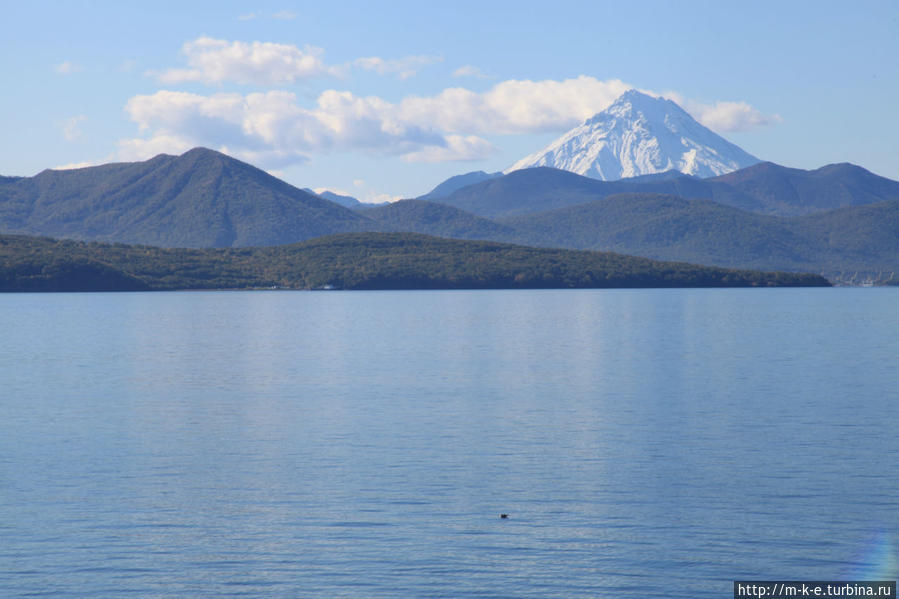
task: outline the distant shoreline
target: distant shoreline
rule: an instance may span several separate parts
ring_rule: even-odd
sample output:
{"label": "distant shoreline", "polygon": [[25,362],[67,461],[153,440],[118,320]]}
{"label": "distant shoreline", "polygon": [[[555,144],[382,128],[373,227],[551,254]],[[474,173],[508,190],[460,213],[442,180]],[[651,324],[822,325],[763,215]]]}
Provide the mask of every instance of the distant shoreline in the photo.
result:
{"label": "distant shoreline", "polygon": [[[301,293],[335,292],[340,293],[379,292],[452,292],[481,291],[485,292],[500,291],[577,291],[668,290],[691,289],[703,290],[746,289],[768,290],[781,289],[860,289],[864,286],[832,285],[828,286],[782,286],[762,287],[758,286],[730,287],[616,287],[594,288],[505,288],[414,288],[392,289],[388,288],[378,289],[338,289],[328,290],[299,288],[295,289],[239,288],[174,289],[116,290],[82,290],[78,291],[64,290],[20,290],[0,289],[0,294],[89,294],[100,294],[104,293],[125,294],[206,293],[276,292]],[[884,288],[896,286],[881,285],[876,288]]]}
{"label": "distant shoreline", "polygon": [[24,236],[0,235],[0,292],[218,290],[350,290],[656,288],[781,287],[828,287],[832,284],[820,275],[731,269],[661,261],[606,252],[538,248],[493,242],[455,240],[408,233],[349,233],[326,236],[286,246],[207,249],[168,248],[97,243]]}

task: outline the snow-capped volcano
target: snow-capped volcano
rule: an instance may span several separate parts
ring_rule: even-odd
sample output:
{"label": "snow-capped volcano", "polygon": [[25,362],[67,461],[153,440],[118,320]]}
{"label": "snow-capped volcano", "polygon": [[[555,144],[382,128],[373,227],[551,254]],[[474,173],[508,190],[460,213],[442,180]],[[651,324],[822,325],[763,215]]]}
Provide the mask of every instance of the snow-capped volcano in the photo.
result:
{"label": "snow-capped volcano", "polygon": [[699,177],[717,176],[756,164],[759,160],[700,124],[677,104],[670,100],[652,97],[632,89],[622,95],[609,107],[568,132],[545,148],[520,160],[503,172],[507,173],[529,167],[548,166],[602,180],[610,180],[662,172],[673,169]]}

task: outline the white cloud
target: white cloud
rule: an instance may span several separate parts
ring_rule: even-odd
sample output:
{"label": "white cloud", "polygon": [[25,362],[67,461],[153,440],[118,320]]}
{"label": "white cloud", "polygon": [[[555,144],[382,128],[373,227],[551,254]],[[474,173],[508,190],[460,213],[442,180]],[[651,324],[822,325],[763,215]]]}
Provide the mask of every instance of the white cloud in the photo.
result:
{"label": "white cloud", "polygon": [[534,81],[526,80],[510,80],[499,83],[483,93],[477,93],[461,87],[449,88],[434,97],[406,97],[400,104],[402,113],[410,122],[418,124],[431,123],[439,129],[450,133],[471,134],[508,134],[563,131],[580,123],[608,106],[621,94],[632,87],[617,79],[602,81],[586,75],[574,79]]}
{"label": "white cloud", "polygon": [[[403,196],[392,195],[372,190],[367,191],[363,194],[347,191],[341,188],[333,187],[316,187],[311,190],[318,195],[328,192],[338,195],[352,197],[363,203],[373,203],[394,202],[403,199]],[[358,187],[362,187],[365,183],[359,179],[353,182]]]}
{"label": "white cloud", "polygon": [[148,137],[122,141],[119,153],[126,159],[144,159],[161,152],[182,152],[194,146],[203,145],[220,149],[254,163],[273,168],[305,162],[309,153],[337,151],[365,151],[382,154],[407,156],[407,160],[466,160],[484,156],[492,147],[487,141],[471,136],[445,136],[439,132],[405,121],[395,105],[376,97],[357,97],[350,93],[331,90],[320,95],[316,107],[311,110],[300,106],[294,93],[283,91],[247,94],[223,93],[206,96],[184,92],[161,91],[152,95],[131,97],[125,108],[127,114]]}
{"label": "white cloud", "polygon": [[[296,19],[299,15],[297,13],[287,10],[284,10],[271,14],[271,18],[277,20],[283,20],[287,21]],[[264,18],[264,14],[252,12],[254,13],[241,14],[236,17],[238,21],[250,21],[261,17]]]}
{"label": "white cloud", "polygon": [[767,116],[745,102],[717,102],[713,105],[697,107],[692,102],[690,105],[698,116],[698,120],[704,125],[714,130],[722,132],[741,131],[752,129],[771,124],[781,122],[781,117],[776,114]]}
{"label": "white cloud", "polygon": [[324,187],[317,187],[311,189],[317,194],[328,192],[338,195],[353,197],[351,193],[340,188]]}
{"label": "white cloud", "polygon": [[292,20],[296,19],[298,15],[291,11],[287,10],[283,10],[273,14],[272,17],[277,20]]}
{"label": "white cloud", "polygon": [[353,183],[355,187],[360,188],[364,186],[365,185],[365,181],[361,179],[354,179]]}
{"label": "white cloud", "polygon": [[495,149],[491,143],[484,139],[473,135],[468,136],[454,135],[447,135],[445,146],[438,146],[432,145],[423,147],[422,149],[404,154],[403,159],[409,162],[439,162],[473,160],[483,159],[494,153]]}
{"label": "white cloud", "polygon": [[292,45],[267,42],[234,42],[204,37],[183,44],[182,51],[190,68],[172,69],[159,73],[154,73],[161,82],[169,84],[196,81],[210,84],[231,81],[241,84],[278,85],[290,84],[316,77],[337,74],[337,69],[325,65],[322,58],[324,52],[319,48],[308,46],[302,48]]}
{"label": "white cloud", "polygon": [[50,170],[71,170],[90,167],[97,166],[100,162],[79,162],[77,163],[72,163],[56,166]]}
{"label": "white cloud", "polygon": [[[575,126],[608,106],[622,93],[633,86],[617,79],[604,80],[583,76],[562,80],[506,80],[480,94],[461,87],[449,88],[432,97],[408,97],[402,100],[388,121],[400,122],[421,129],[468,135],[475,133],[511,134],[529,132],[556,132]],[[339,76],[345,67],[325,65],[321,48],[266,42],[240,42],[201,37],[184,44],[182,50],[189,68],[167,70],[156,75],[163,83],[179,83],[193,81],[215,84],[227,82],[274,86],[291,84],[321,76]],[[673,91],[661,95],[679,103],[703,124],[719,132],[740,131],[779,122],[780,116],[764,114],[745,102],[725,101],[708,104],[689,100]],[[411,77],[424,67],[442,60],[440,56],[415,55],[391,60],[375,56],[358,58],[351,64],[358,68],[405,79]],[[386,114],[384,101],[375,98],[353,99],[356,108]],[[476,66],[466,64],[452,72],[455,77],[486,77]],[[81,68],[68,61],[54,67],[59,74],[76,73]],[[319,97],[319,103],[347,97],[348,93],[331,90]],[[443,152],[430,151],[420,157],[444,155],[452,144],[446,142]],[[458,142],[458,148],[475,146]],[[295,15],[282,11],[281,18]]]}
{"label": "white cloud", "polygon": [[65,61],[61,63],[54,66],[55,72],[62,75],[68,75],[73,74],[82,70],[81,66],[80,66],[69,61]]}
{"label": "white cloud", "polygon": [[[167,90],[131,98],[124,109],[143,134],[141,138],[121,141],[120,154],[130,159],[143,159],[161,152],[180,152],[198,145],[216,148],[268,169],[302,163],[315,153],[363,151],[374,154],[399,156],[409,162],[435,162],[484,159],[496,150],[484,136],[545,132],[558,133],[577,125],[610,105],[619,95],[633,86],[616,79],[603,81],[583,76],[571,79],[538,81],[506,80],[481,93],[456,86],[429,97],[411,96],[394,103],[375,96],[359,96],[347,91],[328,90],[319,95],[313,107],[302,106],[294,93],[283,91],[202,95]],[[720,102],[711,106],[682,100],[677,100],[709,126],[722,130],[751,127],[774,121],[744,102]]]}
{"label": "white cloud", "polygon": [[487,78],[487,75],[482,72],[478,67],[471,65],[464,65],[464,66],[457,68],[452,74],[453,77],[473,77],[482,79]]}
{"label": "white cloud", "polygon": [[413,76],[422,68],[431,64],[442,61],[442,57],[423,55],[417,55],[396,59],[386,60],[379,57],[366,57],[360,58],[354,61],[354,65],[365,70],[370,70],[382,75],[391,74],[395,74],[401,79],[407,79]]}
{"label": "white cloud", "polygon": [[397,196],[384,193],[373,192],[369,192],[365,197],[360,199],[361,202],[366,203],[381,203],[388,202],[392,203],[403,199],[402,196]]}
{"label": "white cloud", "polygon": [[63,135],[67,141],[74,141],[81,137],[83,133],[80,127],[80,124],[86,121],[87,117],[83,114],[81,115],[73,116],[66,120],[63,125]]}
{"label": "white cloud", "polygon": [[[278,170],[290,166],[302,164],[309,160],[308,156],[300,150],[286,149],[253,149],[236,143],[233,147],[228,145],[218,146],[218,150],[224,153],[238,158],[253,165],[264,165],[269,171]],[[192,147],[200,145],[193,142]]]}
{"label": "white cloud", "polygon": [[[430,123],[437,129],[448,133],[507,134],[546,132],[561,132],[577,125],[606,108],[623,93],[634,86],[618,79],[602,80],[583,75],[572,79],[535,81],[525,80],[508,80],[499,83],[481,94],[461,87],[449,88],[432,97],[407,97],[400,102],[400,110],[407,122],[419,125]],[[718,102],[712,105],[692,101],[671,91],[663,95],[674,100],[704,125],[721,132],[744,130],[779,122],[779,115],[766,115],[745,102]],[[660,95],[648,90],[641,90],[653,95]]]}
{"label": "white cloud", "polygon": [[[401,79],[408,79],[426,66],[442,61],[442,56],[415,55],[397,59],[385,59],[375,56],[359,58],[349,64],[340,66],[328,65],[323,61],[324,51],[320,48],[308,45],[301,48],[294,45],[269,42],[244,42],[201,37],[183,44],[182,53],[189,67],[169,69],[161,72],[150,71],[146,74],[156,77],[161,83],[172,84],[196,81],[211,84],[220,84],[226,82],[273,86],[291,84],[322,76],[342,76],[350,65],[384,75],[395,75]],[[281,12],[272,17],[283,19],[297,17],[292,13]],[[246,20],[257,16],[250,14],[239,18]]]}
{"label": "white cloud", "polygon": [[748,130],[781,122],[781,118],[778,114],[767,115],[743,101],[719,101],[713,104],[708,104],[688,99],[676,92],[667,92],[661,95],[676,102],[704,126],[721,133]]}
{"label": "white cloud", "polygon": [[148,159],[159,154],[167,154],[178,155],[194,147],[189,140],[166,134],[158,134],[149,139],[137,138],[118,141],[118,149],[115,159],[123,161],[140,161]]}

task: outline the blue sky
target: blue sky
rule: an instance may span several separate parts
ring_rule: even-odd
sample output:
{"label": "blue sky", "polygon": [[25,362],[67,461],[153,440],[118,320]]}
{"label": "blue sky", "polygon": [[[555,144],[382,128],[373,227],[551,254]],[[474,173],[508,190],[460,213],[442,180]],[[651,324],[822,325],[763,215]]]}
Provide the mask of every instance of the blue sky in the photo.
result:
{"label": "blue sky", "polygon": [[5,90],[0,96],[5,144],[0,149],[0,174],[32,175],[47,167],[146,159],[160,152],[178,153],[198,144],[220,149],[270,171],[298,186],[335,189],[369,201],[419,195],[451,175],[475,170],[498,171],[534,151],[611,102],[620,91],[632,87],[672,97],[705,124],[759,158],[805,169],[845,160],[899,180],[899,2],[565,2],[351,2],[202,2],[3,2],[0,70]]}

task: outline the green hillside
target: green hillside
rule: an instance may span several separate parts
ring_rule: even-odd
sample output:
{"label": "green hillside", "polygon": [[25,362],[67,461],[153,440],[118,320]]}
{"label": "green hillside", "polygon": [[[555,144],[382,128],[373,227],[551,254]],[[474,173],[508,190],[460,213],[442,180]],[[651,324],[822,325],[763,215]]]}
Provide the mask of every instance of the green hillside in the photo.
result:
{"label": "green hillside", "polygon": [[651,194],[621,194],[595,202],[532,215],[509,218],[501,220],[518,232],[515,242],[543,246],[612,251],[666,260],[676,260],[729,267],[823,273],[828,278],[848,281],[856,278],[882,280],[899,271],[899,200],[793,218],[774,217],[746,212],[712,202]]}
{"label": "green hillside", "polygon": [[169,249],[156,247],[93,243],[20,236],[0,236],[0,291],[168,290],[179,289],[278,288],[305,289],[330,288],[353,289],[575,288],[648,287],[817,286],[828,286],[827,280],[815,275],[742,271],[654,261],[608,253],[535,248],[488,242],[450,240],[415,234],[361,233],[328,236],[292,245],[269,247],[213,249]]}
{"label": "green hillside", "polygon": [[899,199],[899,182],[876,175],[861,167],[848,163],[832,164],[813,170],[807,170],[784,167],[770,162],[764,162],[705,181],[710,184],[726,185],[755,199],[763,207],[756,211],[783,216],[796,216]]}
{"label": "green hillside", "polygon": [[709,201],[683,199],[678,197],[653,194],[620,194],[599,201],[537,214],[506,219],[502,221],[518,230],[518,241],[543,246],[560,246],[581,249],[598,249],[680,260],[704,260],[707,264],[769,262],[783,269],[795,269],[798,261],[807,262],[811,257],[807,242],[793,233],[784,219],[750,213]]}
{"label": "green hillside", "polygon": [[876,175],[860,167],[849,164],[830,165],[811,171],[788,168],[768,162],[759,164],[713,179],[701,179],[674,172],[610,181],[602,181],[555,169],[542,167],[519,170],[504,176],[463,187],[437,201],[489,218],[521,216],[591,202],[622,193],[652,193],[678,196],[687,199],[709,200],[746,211],[777,216],[796,216],[848,207],[899,199],[899,183]]}
{"label": "green hillside", "polygon": [[501,240],[514,238],[517,232],[511,227],[450,206],[423,200],[403,200],[382,206],[368,209],[364,212],[365,216],[378,224],[378,230],[386,232],[414,232],[443,237],[462,239],[482,239]]}
{"label": "green hillside", "polygon": [[[168,247],[237,247],[282,245],[342,232],[412,232],[458,239],[477,239],[536,246],[612,251],[657,259],[736,268],[820,273],[837,281],[889,280],[899,267],[899,184],[847,163],[808,171],[764,163],[713,179],[699,179],[672,172],[606,182],[551,168],[526,169],[505,175],[473,173],[453,178],[438,187],[452,193],[438,201],[410,200],[353,210],[292,186],[256,168],[217,152],[198,147],[180,156],[161,155],[146,162],[113,164],[66,171],[45,171],[34,177],[0,177],[0,232]],[[786,218],[769,213],[812,213]],[[823,212],[822,206],[851,206]],[[479,183],[456,188],[471,180]]]}
{"label": "green hillside", "polygon": [[60,171],[46,170],[34,177],[0,181],[0,232],[30,234],[89,240],[147,244],[170,247],[220,247],[283,244],[337,232],[370,229],[370,222],[353,211],[298,189],[252,166],[211,150],[197,148],[179,156],[160,155],[146,162],[110,164],[96,167]]}

